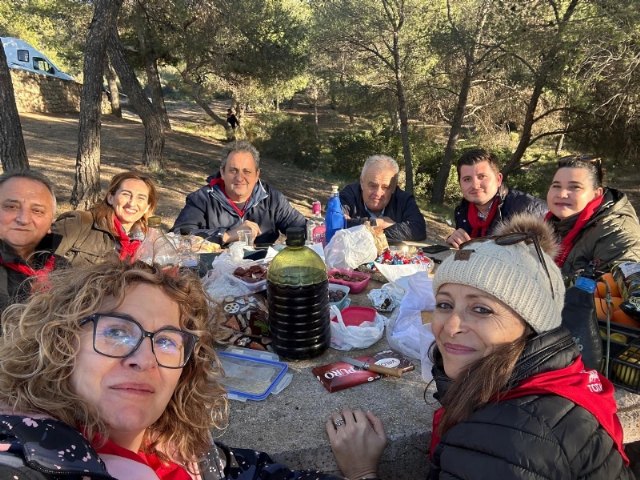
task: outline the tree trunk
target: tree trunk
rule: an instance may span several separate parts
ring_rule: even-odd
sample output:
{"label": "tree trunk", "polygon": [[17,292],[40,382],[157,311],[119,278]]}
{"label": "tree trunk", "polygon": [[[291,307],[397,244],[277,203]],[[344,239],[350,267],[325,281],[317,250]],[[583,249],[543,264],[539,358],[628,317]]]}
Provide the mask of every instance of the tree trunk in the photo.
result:
{"label": "tree trunk", "polygon": [[171,127],[165,104],[156,58],[151,58],[147,55],[145,55],[145,67],[148,85],[151,92],[152,104],[158,115],[165,131],[171,131]]}
{"label": "tree trunk", "polygon": [[439,169],[433,186],[431,202],[439,205],[443,204],[444,200],[445,192],[449,177],[453,160],[454,151],[462,128],[471,85],[472,74],[470,69],[467,68],[461,85],[456,108],[452,121],[448,139],[443,158],[442,163]]}
{"label": "tree trunk", "polygon": [[4,49],[0,41],[0,160],[4,171],[29,169],[28,159],[23,137],[20,119],[17,109],[11,76]]}
{"label": "tree trunk", "polygon": [[141,163],[153,171],[161,171],[164,167],[162,155],[165,141],[164,132],[161,120],[153,106],[146,96],[133,70],[127,61],[116,29],[113,28],[109,36],[108,49],[109,58],[117,73],[124,91],[128,96],[131,104],[143,122],[145,133],[145,146]]}
{"label": "tree trunk", "polygon": [[397,85],[398,107],[400,122],[400,131],[403,149],[403,155],[405,162],[405,173],[406,177],[405,184],[405,191],[412,195],[414,186],[413,177],[413,172],[412,157],[410,145],[408,122],[408,114],[403,82],[397,70],[397,77],[396,81]]}
{"label": "tree trunk", "polygon": [[110,63],[107,58],[105,66],[105,72],[107,79],[110,96],[111,110],[113,115],[119,118],[122,118],[122,109],[121,111],[119,88],[117,84],[117,77],[115,71]]}
{"label": "tree trunk", "polygon": [[84,83],[82,89],[79,122],[79,133],[76,163],[75,181],[70,201],[74,208],[80,206],[84,209],[88,209],[99,200],[101,188],[100,183],[100,139],[102,88],[102,83],[105,61],[107,40],[110,30],[116,28],[118,14],[123,0],[96,0],[93,18],[87,36],[83,72]]}
{"label": "tree trunk", "polygon": [[[443,160],[439,169],[433,186],[431,203],[440,205],[444,203],[445,192],[449,177],[455,149],[462,129],[470,91],[474,74],[476,68],[478,47],[484,35],[484,29],[488,13],[489,2],[485,1],[480,7],[480,19],[474,36],[474,40],[469,49],[465,51],[465,70],[460,87],[456,109],[453,117],[446,147],[445,148]],[[457,31],[454,27],[452,19],[450,20],[452,28]],[[465,43],[461,38],[461,44]]]}
{"label": "tree trunk", "polygon": [[[184,82],[191,87],[189,95],[195,101],[197,105],[201,107],[205,113],[211,117],[215,122],[221,126],[226,129],[227,127],[226,119],[216,114],[209,106],[201,94],[201,86],[183,73],[181,73]],[[239,118],[239,114],[235,115]]]}

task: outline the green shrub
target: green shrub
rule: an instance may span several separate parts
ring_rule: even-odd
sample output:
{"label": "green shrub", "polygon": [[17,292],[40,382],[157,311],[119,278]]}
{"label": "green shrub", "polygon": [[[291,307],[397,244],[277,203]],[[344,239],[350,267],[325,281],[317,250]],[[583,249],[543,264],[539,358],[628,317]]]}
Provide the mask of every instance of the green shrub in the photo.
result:
{"label": "green shrub", "polygon": [[318,168],[321,154],[319,144],[316,138],[314,127],[298,118],[282,114],[283,115],[272,115],[265,125],[266,138],[262,139],[258,138],[252,140],[263,154],[285,163],[292,163],[301,168],[308,170],[314,170]]}
{"label": "green shrub", "polygon": [[390,156],[396,159],[400,165],[401,170],[403,168],[402,161],[398,147],[398,139],[384,130],[380,132],[367,130],[363,131],[350,131],[338,133],[330,138],[330,146],[333,157],[333,161],[331,165],[331,172],[337,174],[352,178],[358,178],[365,160],[369,156],[377,154],[382,154]]}

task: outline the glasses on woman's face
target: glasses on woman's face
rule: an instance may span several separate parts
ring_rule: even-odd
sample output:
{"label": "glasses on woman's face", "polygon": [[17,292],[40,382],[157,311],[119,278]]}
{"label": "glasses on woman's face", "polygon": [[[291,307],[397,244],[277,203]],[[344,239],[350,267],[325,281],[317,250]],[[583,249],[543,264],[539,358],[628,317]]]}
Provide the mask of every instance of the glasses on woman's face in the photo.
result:
{"label": "glasses on woman's face", "polygon": [[555,296],[552,279],[546,262],[544,256],[543,252],[536,235],[528,232],[514,232],[504,235],[483,237],[470,240],[462,244],[459,249],[461,249],[473,243],[490,240],[501,246],[510,246],[522,242],[529,244],[533,244],[539,260],[548,278],[550,287],[551,296],[555,301]]}
{"label": "glasses on woman's face", "polygon": [[191,333],[172,327],[165,327],[153,332],[146,331],[137,321],[127,315],[113,312],[115,313],[96,313],[84,319],[80,325],[84,325],[89,322],[93,322],[93,345],[94,351],[102,355],[113,358],[125,358],[133,355],[147,336],[150,340],[152,349],[159,367],[176,369],[184,367],[192,354],[199,337]]}

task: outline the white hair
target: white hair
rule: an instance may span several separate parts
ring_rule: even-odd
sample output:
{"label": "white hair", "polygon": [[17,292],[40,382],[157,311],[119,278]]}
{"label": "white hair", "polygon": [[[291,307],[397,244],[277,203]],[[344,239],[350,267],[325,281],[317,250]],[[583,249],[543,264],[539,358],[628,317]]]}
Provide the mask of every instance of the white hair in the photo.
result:
{"label": "white hair", "polygon": [[399,171],[399,167],[397,162],[392,158],[386,155],[379,154],[377,155],[373,155],[367,158],[362,169],[360,177],[361,180],[364,179],[365,174],[369,169],[376,168],[392,170],[395,178],[397,178]]}

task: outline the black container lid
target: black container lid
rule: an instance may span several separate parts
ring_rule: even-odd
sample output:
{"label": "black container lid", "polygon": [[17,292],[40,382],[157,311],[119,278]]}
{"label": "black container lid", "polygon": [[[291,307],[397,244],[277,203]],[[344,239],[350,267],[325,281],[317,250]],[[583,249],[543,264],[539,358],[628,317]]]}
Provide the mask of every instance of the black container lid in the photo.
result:
{"label": "black container lid", "polygon": [[286,231],[286,246],[304,246],[305,242],[305,235],[306,233],[304,228],[300,227],[289,227]]}

